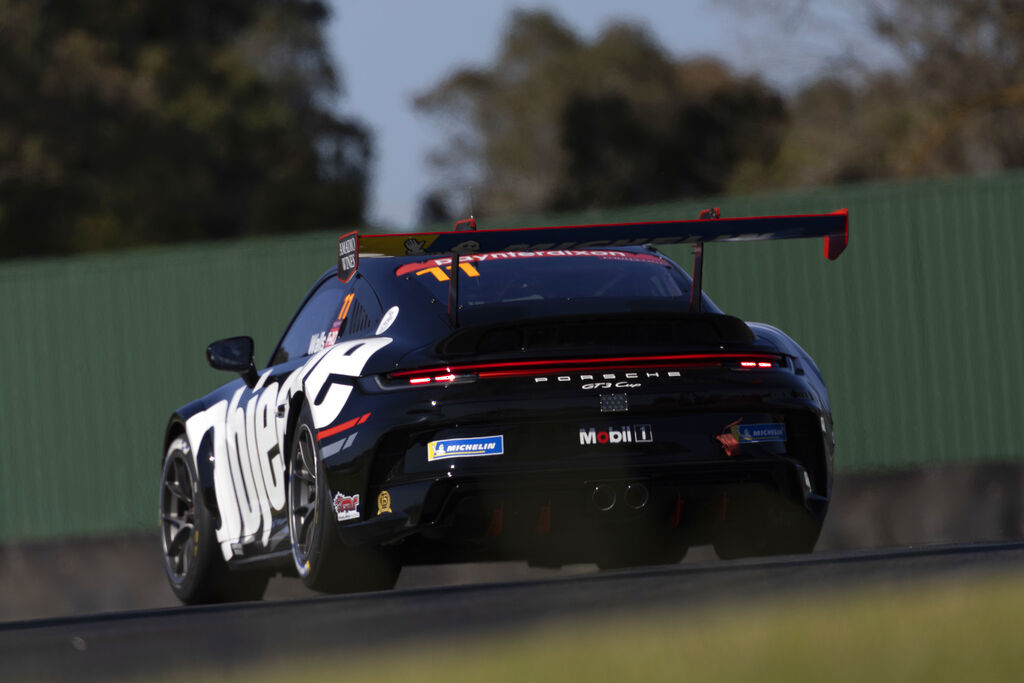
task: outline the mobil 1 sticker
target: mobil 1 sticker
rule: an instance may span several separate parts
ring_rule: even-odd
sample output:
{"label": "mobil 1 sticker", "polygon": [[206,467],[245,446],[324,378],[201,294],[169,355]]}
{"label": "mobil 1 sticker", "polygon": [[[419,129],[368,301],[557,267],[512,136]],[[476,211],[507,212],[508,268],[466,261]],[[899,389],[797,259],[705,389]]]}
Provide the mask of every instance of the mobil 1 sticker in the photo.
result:
{"label": "mobil 1 sticker", "polygon": [[758,424],[736,425],[730,428],[733,435],[739,443],[753,443],[786,442],[786,434],[785,425],[781,423],[767,423],[765,424]]}
{"label": "mobil 1 sticker", "polygon": [[617,428],[613,427],[606,428],[584,427],[579,428],[579,445],[586,445],[624,444],[641,443],[650,443],[654,441],[651,425],[647,424],[639,425],[623,425]]}

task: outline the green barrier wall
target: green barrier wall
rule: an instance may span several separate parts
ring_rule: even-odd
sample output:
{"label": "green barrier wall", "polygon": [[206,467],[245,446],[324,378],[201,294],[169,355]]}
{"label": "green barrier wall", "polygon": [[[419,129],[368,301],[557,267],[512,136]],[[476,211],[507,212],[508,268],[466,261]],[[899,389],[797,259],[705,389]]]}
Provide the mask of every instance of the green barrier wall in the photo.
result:
{"label": "green barrier wall", "polygon": [[[820,241],[707,245],[704,287],[723,309],[746,319],[773,323],[788,332],[817,359],[829,385],[837,422],[837,468],[844,471],[915,466],[932,462],[1024,459],[1024,446],[1012,431],[1024,421],[1018,387],[1024,378],[1024,360],[1018,346],[1024,335],[1024,282],[1016,264],[1024,254],[1024,173],[986,178],[840,187],[802,193],[717,199],[593,213],[482,221],[488,227],[696,217],[698,210],[716,204],[726,216],[814,212],[850,208],[852,242],[837,262],[825,262]],[[161,248],[74,258],[0,263],[0,349],[6,365],[0,384],[0,541],[157,528],[156,500],[161,438],[170,410],[232,378],[206,367],[203,352],[209,340],[248,333],[256,339],[258,360],[264,360],[306,289],[334,261],[336,231],[302,236]],[[689,247],[665,249],[689,268]]]}

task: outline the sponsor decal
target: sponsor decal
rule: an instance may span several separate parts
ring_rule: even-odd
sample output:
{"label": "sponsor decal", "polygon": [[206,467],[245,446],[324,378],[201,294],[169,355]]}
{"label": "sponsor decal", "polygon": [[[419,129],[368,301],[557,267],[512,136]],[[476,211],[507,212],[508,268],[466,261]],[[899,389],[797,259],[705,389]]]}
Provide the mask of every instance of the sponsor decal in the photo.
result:
{"label": "sponsor decal", "polygon": [[392,513],[390,495],[388,491],[384,490],[379,493],[377,500],[377,515],[379,516],[386,513]]}
{"label": "sponsor decal", "polygon": [[730,432],[739,444],[749,443],[786,442],[786,434],[785,425],[781,423],[768,423],[764,424],[734,425],[730,427]]}
{"label": "sponsor decal", "polygon": [[357,232],[351,232],[339,237],[338,248],[338,279],[344,282],[348,282],[356,272],[358,265],[358,237]]}
{"label": "sponsor decal", "polygon": [[328,333],[324,345],[325,348],[333,345],[337,340],[342,322],[341,320],[336,320]]}
{"label": "sponsor decal", "polygon": [[386,311],[375,333],[377,335],[383,334],[394,322],[396,320],[399,313],[399,306],[393,306]]}
{"label": "sponsor decal", "polygon": [[424,254],[427,243],[422,240],[418,240],[414,238],[407,238],[403,244],[407,255]]}
{"label": "sponsor decal", "polygon": [[[604,260],[643,262],[663,265],[667,262],[657,255],[600,249],[562,249],[527,251],[502,251],[482,253],[473,253],[480,247],[477,242],[470,240],[454,246],[452,251],[460,254],[460,263],[470,263],[477,264],[487,261],[499,261],[525,259],[559,257],[592,257]],[[436,275],[435,269],[450,269],[451,257],[440,257],[419,262],[402,265],[396,269],[395,275],[399,277],[415,272],[418,276],[429,272]],[[410,239],[406,241],[408,254],[422,253],[422,249],[418,251],[408,251],[409,242],[423,244],[417,240]]]}
{"label": "sponsor decal", "polygon": [[360,496],[357,494],[353,496],[348,496],[338,491],[333,500],[333,506],[337,516],[337,520],[341,521],[359,518],[359,502]]}
{"label": "sponsor decal", "polygon": [[428,461],[462,457],[473,457],[499,455],[503,453],[503,435],[452,439],[434,441],[427,443]]}
{"label": "sponsor decal", "polygon": [[650,424],[641,425],[625,425],[619,428],[596,429],[592,427],[579,429],[579,445],[594,445],[640,443],[653,443],[653,432]]}
{"label": "sponsor decal", "polygon": [[466,240],[452,247],[451,251],[457,254],[462,255],[472,254],[480,250],[480,243],[474,240]]}
{"label": "sponsor decal", "polygon": [[308,346],[307,355],[313,355],[323,350],[327,345],[327,332],[319,332],[312,335]]}

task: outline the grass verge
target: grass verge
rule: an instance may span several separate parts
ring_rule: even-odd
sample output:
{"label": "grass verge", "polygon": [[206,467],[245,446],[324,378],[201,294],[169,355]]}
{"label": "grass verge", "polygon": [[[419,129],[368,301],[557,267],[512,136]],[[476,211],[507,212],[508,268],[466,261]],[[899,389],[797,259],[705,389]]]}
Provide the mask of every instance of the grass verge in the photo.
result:
{"label": "grass verge", "polygon": [[559,620],[480,636],[425,641],[365,652],[356,658],[309,654],[268,664],[189,677],[189,681],[224,680],[252,683],[286,680],[364,680],[382,683],[393,681],[499,681],[530,682],[586,680],[759,681],[1015,681],[1024,679],[1024,576],[1019,574],[927,582],[909,587],[903,584],[850,589],[837,594],[807,594],[734,603],[648,612],[603,614],[600,618]]}

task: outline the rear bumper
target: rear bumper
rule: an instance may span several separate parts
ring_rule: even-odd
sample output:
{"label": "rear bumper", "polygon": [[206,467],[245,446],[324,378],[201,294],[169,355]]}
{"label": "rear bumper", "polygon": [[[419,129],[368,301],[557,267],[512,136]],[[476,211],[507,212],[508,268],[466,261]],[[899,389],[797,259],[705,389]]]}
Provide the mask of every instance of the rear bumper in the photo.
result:
{"label": "rear bumper", "polygon": [[[729,503],[754,488],[772,490],[804,507],[809,515],[821,522],[827,511],[829,498],[814,491],[802,465],[790,458],[773,458],[570,470],[566,469],[513,473],[483,473],[454,477],[434,477],[389,484],[386,497],[370,498],[366,520],[338,525],[338,533],[346,544],[392,545],[401,541],[409,551],[405,563],[529,558],[556,553],[558,562],[587,561],[595,545],[612,536],[651,535],[674,538],[690,546],[709,542],[716,526],[724,521]],[[612,490],[615,502],[609,507],[594,500],[597,486]],[[627,486],[644,494],[627,495]]]}
{"label": "rear bumper", "polygon": [[[832,479],[832,418],[803,378],[785,368],[752,373],[707,369],[674,375],[651,370],[623,380],[643,385],[619,392],[628,402],[604,411],[602,390],[592,390],[575,375],[537,383],[531,378],[365,395],[357,412],[373,414],[352,436],[321,441],[330,490],[360,497],[357,513],[336,523],[345,544],[399,545],[410,550],[409,562],[427,561],[438,547],[437,561],[499,557],[522,558],[540,546],[568,546],[609,533],[633,534],[653,530],[681,536],[690,544],[704,543],[723,505],[751,487],[776,490],[820,522],[827,511]],[[604,482],[621,493],[631,483],[645,487],[650,499],[640,510],[615,506],[606,514],[596,510],[590,499],[595,486]],[[759,426],[785,424],[785,442],[747,444],[729,454],[719,439],[735,424]],[[436,456],[437,443],[496,441],[501,439],[500,449],[474,457]]]}

